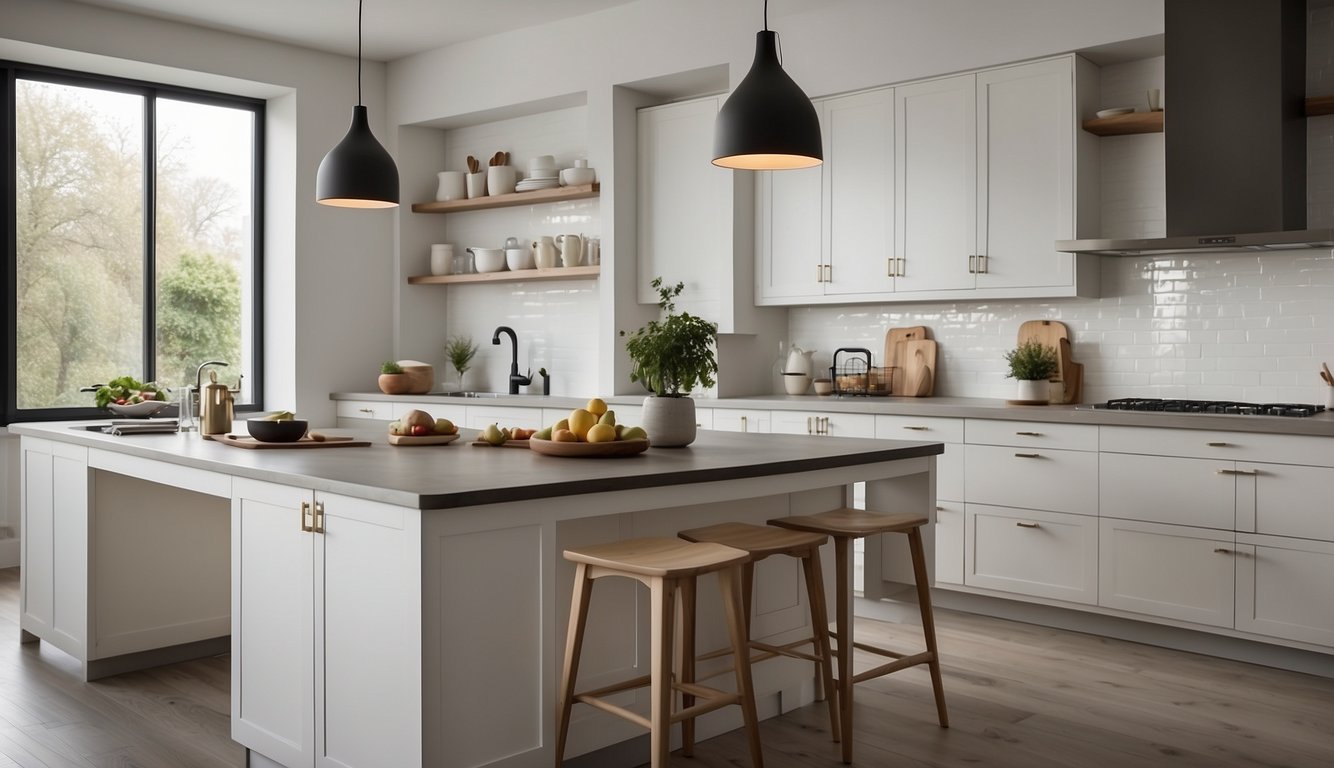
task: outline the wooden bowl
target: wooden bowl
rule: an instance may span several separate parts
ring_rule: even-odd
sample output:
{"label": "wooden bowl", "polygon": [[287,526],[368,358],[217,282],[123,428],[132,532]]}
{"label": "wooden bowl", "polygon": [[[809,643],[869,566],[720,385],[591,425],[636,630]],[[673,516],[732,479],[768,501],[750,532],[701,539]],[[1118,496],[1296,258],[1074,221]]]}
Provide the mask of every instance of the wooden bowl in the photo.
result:
{"label": "wooden bowl", "polygon": [[407,394],[411,392],[413,382],[407,373],[398,373],[396,374],[380,374],[377,380],[378,385],[382,392],[393,395],[403,394]]}
{"label": "wooden bowl", "polygon": [[433,366],[428,364],[412,365],[399,364],[403,367],[403,375],[407,376],[409,382],[406,394],[425,394],[431,391],[435,380]]}
{"label": "wooden bowl", "polygon": [[532,437],[528,440],[529,448],[534,452],[552,456],[584,458],[604,458],[630,456],[644,452],[649,446],[649,440],[645,438],[597,443],[573,442],[559,442]]}

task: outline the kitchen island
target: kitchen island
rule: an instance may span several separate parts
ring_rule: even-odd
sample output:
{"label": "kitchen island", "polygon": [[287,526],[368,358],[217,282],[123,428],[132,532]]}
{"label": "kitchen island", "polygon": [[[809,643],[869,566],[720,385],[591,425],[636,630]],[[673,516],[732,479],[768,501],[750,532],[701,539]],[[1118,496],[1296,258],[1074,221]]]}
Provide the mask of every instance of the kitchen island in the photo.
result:
{"label": "kitchen island", "polygon": [[[777,516],[812,513],[848,504],[851,483],[865,481],[868,507],[928,512],[934,508],[937,443],[702,432],[694,446],[619,459],[562,459],[509,448],[473,447],[467,437],[449,446],[392,448],[379,430],[347,433],[373,441],[370,447],[245,451],[184,434],[113,437],[67,424],[21,424],[24,528],[22,628],[25,640],[47,641],[79,658],[89,677],[215,650],[220,637],[231,636],[233,737],[252,751],[252,765],[441,766],[545,766],[553,763],[553,705],[573,570],[559,555],[570,545],[657,534],[728,520],[759,522]],[[591,618],[582,681],[592,686],[640,674],[647,661],[644,597],[628,586],[600,590]],[[809,632],[798,570],[792,564],[765,562],[759,570],[753,633],[776,643]],[[638,765],[644,753],[631,743],[643,730],[593,710],[576,713],[567,755],[598,751],[600,764]],[[760,714],[768,717],[812,700],[812,665],[778,659],[755,668]],[[701,589],[700,647],[722,646],[725,633],[712,588]],[[704,737],[737,726],[734,713],[718,712],[700,722]],[[880,569],[879,556],[866,558],[868,571]],[[647,706],[630,691],[623,704]]]}

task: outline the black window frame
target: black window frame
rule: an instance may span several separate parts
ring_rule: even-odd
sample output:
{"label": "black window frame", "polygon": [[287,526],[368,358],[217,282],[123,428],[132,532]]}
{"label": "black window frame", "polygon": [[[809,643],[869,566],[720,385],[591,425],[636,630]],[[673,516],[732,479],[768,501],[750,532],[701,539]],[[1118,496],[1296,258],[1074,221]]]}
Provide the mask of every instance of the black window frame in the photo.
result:
{"label": "black window frame", "polygon": [[254,114],[251,201],[252,233],[251,359],[247,370],[253,401],[237,407],[239,411],[263,410],[264,317],[263,313],[265,117],[266,103],[263,99],[0,59],[0,75],[3,79],[4,100],[0,105],[0,176],[0,239],[6,260],[0,275],[0,289],[5,305],[5,354],[0,360],[0,378],[4,393],[4,425],[19,421],[89,420],[110,417],[106,411],[93,407],[90,393],[88,407],[20,409],[17,402],[17,295],[16,82],[21,79],[114,91],[144,96],[143,153],[144,184],[143,213],[144,240],[143,351],[145,381],[156,378],[156,200],[156,100],[161,97],[179,101],[249,110]]}

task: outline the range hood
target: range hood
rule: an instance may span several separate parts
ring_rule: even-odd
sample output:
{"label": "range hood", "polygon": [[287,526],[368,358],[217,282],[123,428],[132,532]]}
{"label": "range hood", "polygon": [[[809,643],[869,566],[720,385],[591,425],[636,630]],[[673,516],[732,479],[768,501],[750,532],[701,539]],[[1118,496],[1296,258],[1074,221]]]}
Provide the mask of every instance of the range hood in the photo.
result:
{"label": "range hood", "polygon": [[1184,252],[1259,251],[1334,247],[1334,229],[1306,229],[1305,0],[1164,0],[1165,90],[1172,109],[1164,131],[1167,237],[1144,239],[1093,239],[1056,241],[1058,251],[1110,255],[1148,255]]}

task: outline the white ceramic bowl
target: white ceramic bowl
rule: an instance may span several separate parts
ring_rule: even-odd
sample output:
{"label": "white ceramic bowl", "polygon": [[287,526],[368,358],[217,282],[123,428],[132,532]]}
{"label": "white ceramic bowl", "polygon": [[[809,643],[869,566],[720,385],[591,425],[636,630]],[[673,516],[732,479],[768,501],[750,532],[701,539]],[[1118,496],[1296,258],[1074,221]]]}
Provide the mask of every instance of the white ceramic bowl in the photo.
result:
{"label": "white ceramic bowl", "polygon": [[833,390],[833,382],[829,379],[818,379],[813,382],[815,393],[822,396],[830,395]]}
{"label": "white ceramic bowl", "polygon": [[555,164],[554,156],[550,155],[541,155],[530,158],[529,165],[530,172],[540,170],[554,168]]}
{"label": "white ceramic bowl", "polygon": [[132,418],[147,418],[170,405],[170,401],[162,400],[145,401],[135,404],[119,405],[115,403],[109,403],[106,408],[117,416]]}
{"label": "white ceramic bowl", "polygon": [[471,247],[466,250],[474,255],[475,270],[479,273],[491,273],[506,270],[506,259],[505,248],[489,248]]}
{"label": "white ceramic bowl", "polygon": [[590,168],[568,168],[560,171],[559,177],[560,183],[564,186],[574,186],[587,184],[591,184],[595,179],[595,171]]}
{"label": "white ceramic bowl", "polygon": [[807,374],[801,373],[796,374],[790,373],[784,373],[783,377],[785,389],[788,395],[802,395],[806,393],[811,383],[811,376]]}
{"label": "white ceramic bowl", "polygon": [[534,260],[532,252],[530,248],[516,248],[505,248],[505,261],[509,270],[514,271],[529,269],[534,269]]}

